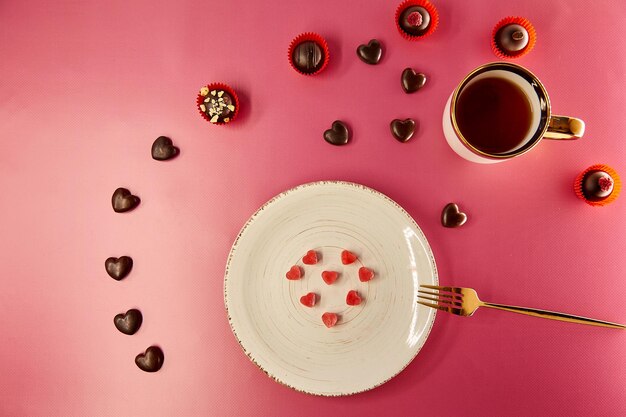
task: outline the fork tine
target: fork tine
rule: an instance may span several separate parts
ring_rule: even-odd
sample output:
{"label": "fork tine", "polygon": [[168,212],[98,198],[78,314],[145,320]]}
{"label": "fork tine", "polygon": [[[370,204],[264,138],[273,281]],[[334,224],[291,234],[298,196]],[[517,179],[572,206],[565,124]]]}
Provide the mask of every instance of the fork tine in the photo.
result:
{"label": "fork tine", "polygon": [[421,284],[420,287],[422,287],[430,289],[434,289],[442,291],[446,291],[460,294],[462,291],[462,289],[458,287],[441,286],[437,286]]}
{"label": "fork tine", "polygon": [[450,307],[456,306],[461,307],[462,305],[461,301],[457,301],[450,299],[445,299],[429,297],[418,295],[418,298],[431,301],[434,301],[447,306],[452,306]]}
{"label": "fork tine", "polygon": [[451,298],[458,300],[462,300],[462,294],[458,295],[453,294],[449,294],[438,292],[434,292],[418,290],[418,293],[442,297],[447,298]]}
{"label": "fork tine", "polygon": [[417,301],[417,303],[425,306],[443,311],[448,311],[448,308],[446,307],[440,306],[436,304],[427,303],[425,302]]}
{"label": "fork tine", "polygon": [[418,301],[417,302],[417,303],[425,306],[443,311],[449,312],[449,313],[457,315],[461,315],[461,309],[449,307],[446,307],[434,304]]}
{"label": "fork tine", "polygon": [[429,297],[418,295],[418,298],[425,300],[434,301],[442,304],[449,305],[451,302],[451,300],[444,299],[440,299],[435,297]]}

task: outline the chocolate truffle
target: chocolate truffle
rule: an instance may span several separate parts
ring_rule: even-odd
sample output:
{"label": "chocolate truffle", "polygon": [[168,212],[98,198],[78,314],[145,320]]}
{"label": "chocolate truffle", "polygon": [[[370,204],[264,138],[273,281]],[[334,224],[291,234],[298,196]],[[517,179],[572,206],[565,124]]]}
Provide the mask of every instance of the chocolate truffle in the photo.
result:
{"label": "chocolate truffle", "polygon": [[211,123],[229,123],[236,109],[235,99],[226,91],[222,89],[210,89],[204,86],[200,91],[201,96],[205,97],[203,101],[199,106],[200,110],[207,115]]}
{"label": "chocolate truffle", "polygon": [[585,175],[582,181],[581,188],[585,198],[591,201],[601,201],[607,199],[613,191],[615,181],[607,172],[599,170],[592,170]]}
{"label": "chocolate truffle", "polygon": [[431,21],[430,13],[422,6],[412,6],[405,9],[401,14],[399,18],[399,27],[409,35],[418,36],[423,35],[429,28]]}
{"label": "chocolate truffle", "polygon": [[604,206],[610,204],[618,198],[621,190],[621,180],[617,172],[610,166],[603,164],[596,164],[589,167],[577,175],[574,181],[574,191],[577,196],[591,206]]}
{"label": "chocolate truffle", "polygon": [[517,59],[529,53],[533,48],[536,42],[537,35],[533,26],[529,20],[523,17],[515,16],[510,16],[502,19],[496,24],[491,33],[491,46],[492,50],[497,57],[501,59]]}
{"label": "chocolate truffle", "polygon": [[314,41],[308,40],[300,43],[293,49],[292,60],[293,65],[300,71],[307,74],[313,73],[319,70],[324,63],[324,53],[321,47]]}
{"label": "chocolate truffle", "polygon": [[496,34],[495,39],[497,45],[503,52],[511,54],[517,54],[528,46],[529,40],[529,35],[527,30],[522,26],[518,24],[509,24],[500,28]]}

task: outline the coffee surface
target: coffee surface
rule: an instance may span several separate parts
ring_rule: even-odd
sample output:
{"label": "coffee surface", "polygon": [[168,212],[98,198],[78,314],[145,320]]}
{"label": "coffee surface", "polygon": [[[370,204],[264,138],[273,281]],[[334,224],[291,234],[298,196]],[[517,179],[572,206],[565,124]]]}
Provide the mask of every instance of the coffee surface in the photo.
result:
{"label": "coffee surface", "polygon": [[532,109],[530,101],[524,91],[508,79],[492,77],[479,79],[470,84],[463,89],[457,101],[456,108],[456,118],[459,129],[467,141],[476,148],[486,153],[493,154],[504,154],[512,151],[519,147],[525,141],[532,124]]}

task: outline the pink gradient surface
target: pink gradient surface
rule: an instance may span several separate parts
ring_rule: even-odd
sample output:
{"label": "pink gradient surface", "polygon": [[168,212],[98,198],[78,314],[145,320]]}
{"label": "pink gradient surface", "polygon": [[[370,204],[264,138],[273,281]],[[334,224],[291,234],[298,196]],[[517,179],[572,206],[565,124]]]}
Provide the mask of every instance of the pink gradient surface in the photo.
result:
{"label": "pink gradient surface", "polygon": [[[405,42],[392,22],[397,3],[383,0],[359,2],[329,0],[257,1],[57,1],[25,0],[0,3],[0,116],[3,140],[0,155],[0,257],[2,265],[0,299],[0,416],[358,416],[378,415],[481,416],[626,416],[626,331],[581,326],[485,310],[468,319],[439,314],[428,342],[412,364],[393,380],[370,392],[346,398],[318,398],[295,392],[270,380],[243,354],[230,329],[223,303],[223,274],[229,248],[246,219],[271,196],[303,182],[332,178],[358,182],[383,192],[405,207],[426,233],[435,254],[442,283],[474,287],[486,300],[550,309],[626,323],[626,194],[605,208],[589,207],[575,197],[571,184],[577,173],[593,163],[607,163],[626,177],[625,119],[626,39],[623,35],[626,5],[623,1],[436,1],[441,20],[437,31],[424,42]],[[535,72],[548,88],[555,113],[578,116],[588,123],[584,140],[566,143],[544,141],[531,153],[507,163],[486,167],[464,161],[450,150],[441,132],[441,115],[446,98],[464,74],[480,64],[495,60],[488,41],[493,25],[507,15],[522,15],[533,21],[539,37],[535,50],[518,62]],[[195,98],[199,86],[212,81],[226,82],[238,91],[242,104],[238,120],[227,127],[211,126],[196,113]],[[332,54],[329,66],[320,76],[304,77],[291,70],[285,52],[293,36],[311,30],[326,36]],[[160,373],[146,374],[134,366],[134,356],[153,343],[163,347],[166,358]],[[135,336],[124,336],[113,327],[113,316],[135,306],[144,313],[144,324]],[[108,256],[132,255],[136,265],[128,278],[118,283],[107,276],[103,264]],[[110,206],[111,193],[122,186],[142,197],[141,207],[130,213],[115,214]],[[322,134],[336,118],[350,124],[353,141],[342,149],[325,144]],[[170,136],[182,152],[174,161],[156,162],[150,156],[151,142],[159,135]],[[416,136],[405,145],[393,140],[388,129],[391,119],[411,117],[420,122]],[[384,43],[384,57],[378,66],[365,65],[356,57],[355,48],[373,37]],[[422,91],[409,96],[400,89],[400,72],[410,65],[430,78]],[[461,229],[444,229],[440,224],[440,209],[453,200],[470,216]]]}

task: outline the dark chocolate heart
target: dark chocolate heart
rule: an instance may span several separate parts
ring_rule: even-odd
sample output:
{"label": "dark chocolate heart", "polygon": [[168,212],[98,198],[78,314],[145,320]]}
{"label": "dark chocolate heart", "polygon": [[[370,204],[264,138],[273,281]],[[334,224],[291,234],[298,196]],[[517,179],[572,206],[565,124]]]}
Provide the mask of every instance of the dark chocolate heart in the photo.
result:
{"label": "dark chocolate heart", "polygon": [[125,278],[130,272],[133,266],[133,260],[128,256],[123,256],[119,258],[113,257],[106,259],[105,264],[105,268],[108,274],[115,280],[119,281]]}
{"label": "dark chocolate heart", "polygon": [[138,331],[141,326],[143,318],[142,314],[139,310],[135,309],[129,309],[126,313],[122,314],[123,313],[117,314],[114,318],[114,323],[116,328],[121,332],[127,335],[133,335]]}
{"label": "dark chocolate heart", "polygon": [[442,212],[441,222],[444,227],[452,228],[459,227],[466,223],[467,219],[467,215],[459,210],[457,204],[453,203],[448,203],[444,208]]}
{"label": "dark chocolate heart", "polygon": [[139,354],[136,356],[135,361],[136,365],[142,370],[146,372],[155,372],[159,370],[162,366],[164,361],[164,355],[162,350],[157,346],[151,346],[146,349],[145,353]]}
{"label": "dark chocolate heart", "polygon": [[404,143],[408,141],[413,135],[415,130],[416,124],[414,120],[409,118],[404,120],[395,119],[390,123],[390,127],[392,135],[399,141]]}
{"label": "dark chocolate heart", "polygon": [[380,42],[375,39],[371,39],[367,45],[362,44],[358,46],[357,50],[357,54],[362,61],[368,64],[373,65],[378,64],[382,56],[382,48]]}
{"label": "dark chocolate heart", "polygon": [[163,136],[159,136],[154,142],[151,149],[152,158],[156,160],[163,161],[171,159],[175,157],[179,154],[179,148],[173,146],[172,140],[170,138]]}
{"label": "dark chocolate heart", "polygon": [[112,205],[115,212],[119,213],[126,212],[132,210],[140,204],[140,198],[131,194],[130,191],[124,188],[117,188],[113,194],[112,199]]}
{"label": "dark chocolate heart", "polygon": [[324,132],[324,139],[329,143],[333,145],[339,146],[347,144],[350,138],[350,135],[347,126],[341,121],[338,120],[333,122],[332,127]]}
{"label": "dark chocolate heart", "polygon": [[406,68],[402,73],[401,79],[402,89],[407,93],[413,93],[417,91],[423,87],[426,82],[426,76],[422,73],[417,73],[414,69],[410,68]]}

